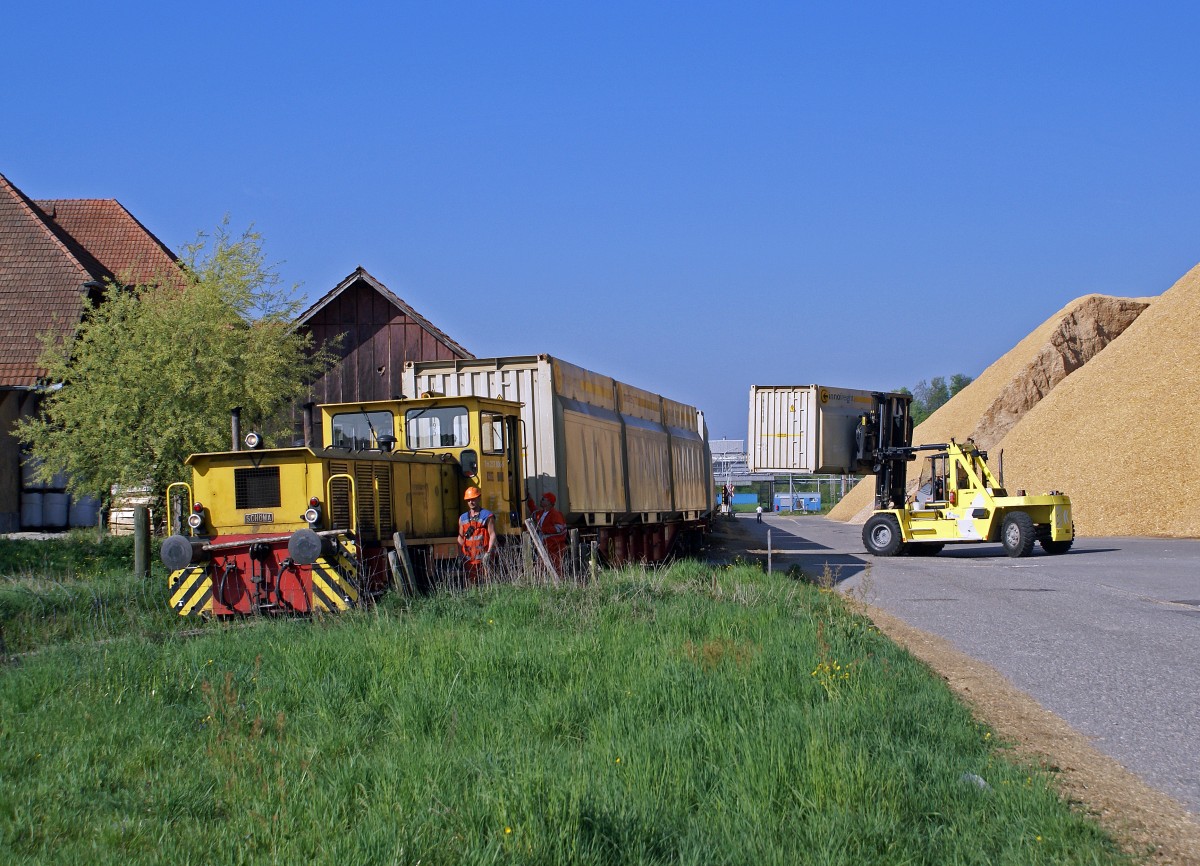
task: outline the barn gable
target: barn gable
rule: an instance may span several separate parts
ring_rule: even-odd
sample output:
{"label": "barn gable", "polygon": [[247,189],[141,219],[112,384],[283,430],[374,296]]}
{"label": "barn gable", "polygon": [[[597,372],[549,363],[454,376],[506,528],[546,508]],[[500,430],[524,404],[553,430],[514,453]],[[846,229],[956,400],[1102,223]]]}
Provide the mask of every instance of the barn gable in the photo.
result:
{"label": "barn gable", "polygon": [[337,364],[311,386],[310,399],[317,403],[366,401],[392,398],[400,395],[404,364],[409,361],[473,358],[473,354],[436,327],[360,266],[297,318],[297,324],[312,335],[316,344],[321,345],[341,336]]}

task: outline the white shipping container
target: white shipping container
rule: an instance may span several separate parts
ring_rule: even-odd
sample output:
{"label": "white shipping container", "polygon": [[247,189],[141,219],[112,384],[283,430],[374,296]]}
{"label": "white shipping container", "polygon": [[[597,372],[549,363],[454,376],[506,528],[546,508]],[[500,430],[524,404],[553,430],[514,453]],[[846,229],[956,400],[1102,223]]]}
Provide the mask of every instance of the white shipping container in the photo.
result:
{"label": "white shipping container", "polygon": [[536,503],[543,492],[554,492],[558,507],[571,522],[606,525],[638,519],[651,523],[677,517],[689,521],[711,511],[711,461],[703,415],[698,410],[546,355],[407,363],[404,374],[404,392],[409,395],[483,396],[521,402],[526,490]]}
{"label": "white shipping container", "polygon": [[748,447],[748,463],[750,472],[789,472],[805,474],[841,474],[859,471],[853,458],[855,432],[860,416],[871,411],[873,404],[872,392],[816,385],[800,386],[751,386],[749,402]]}

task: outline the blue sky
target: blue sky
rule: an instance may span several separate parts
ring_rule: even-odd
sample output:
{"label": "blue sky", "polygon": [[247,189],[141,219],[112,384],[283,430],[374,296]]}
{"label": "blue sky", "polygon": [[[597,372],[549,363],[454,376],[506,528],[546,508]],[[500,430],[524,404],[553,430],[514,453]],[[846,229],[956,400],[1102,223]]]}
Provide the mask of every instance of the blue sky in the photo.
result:
{"label": "blue sky", "polygon": [[0,171],[32,197],[114,197],[176,250],[228,214],[235,229],[253,223],[285,280],[315,299],[360,264],[478,356],[546,352],[704,408],[713,437],[743,438],[749,385],[808,383],[887,389],[958,371],[975,376],[1067,301],[1088,292],[1157,295],[1200,259],[1200,77],[1194,59],[1200,7],[1185,3],[432,3],[65,3],[7,9],[0,95]]}

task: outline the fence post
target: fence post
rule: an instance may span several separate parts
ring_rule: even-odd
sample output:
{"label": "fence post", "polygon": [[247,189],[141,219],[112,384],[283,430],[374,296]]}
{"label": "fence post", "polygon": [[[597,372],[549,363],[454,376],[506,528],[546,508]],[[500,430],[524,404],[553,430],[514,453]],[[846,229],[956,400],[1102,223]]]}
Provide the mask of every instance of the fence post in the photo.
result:
{"label": "fence post", "polygon": [[573,576],[577,577],[579,568],[580,558],[580,536],[578,528],[574,528],[568,531],[570,569]]}
{"label": "fence post", "polygon": [[768,529],[767,539],[768,545],[767,574],[771,574],[773,569],[772,554],[773,554],[772,547],[772,530]]}
{"label": "fence post", "polygon": [[134,572],[136,578],[149,578],[150,527],[149,522],[149,514],[147,506],[134,506]]}

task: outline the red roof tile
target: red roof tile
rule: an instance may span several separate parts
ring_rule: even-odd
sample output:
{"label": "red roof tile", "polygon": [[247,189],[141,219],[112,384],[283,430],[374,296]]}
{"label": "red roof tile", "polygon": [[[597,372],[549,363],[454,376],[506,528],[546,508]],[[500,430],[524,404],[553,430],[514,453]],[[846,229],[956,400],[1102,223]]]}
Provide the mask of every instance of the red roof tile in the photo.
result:
{"label": "red roof tile", "polygon": [[144,282],[175,264],[175,256],[115,200],[65,200],[34,203],[0,174],[0,386],[30,387],[46,372],[37,362],[42,352],[41,336],[47,334],[68,340],[73,334],[82,314],[89,283],[111,278],[124,282]]}
{"label": "red roof tile", "polygon": [[45,216],[81,248],[85,256],[90,254],[112,279],[127,285],[150,282],[176,266],[176,256],[116,200],[80,199],[40,200],[35,202]]}
{"label": "red roof tile", "polygon": [[84,285],[95,278],[45,222],[34,205],[4,177],[0,174],[0,385],[31,386],[44,372],[36,362],[43,349],[38,336],[49,332],[65,337],[73,333],[83,308]]}

